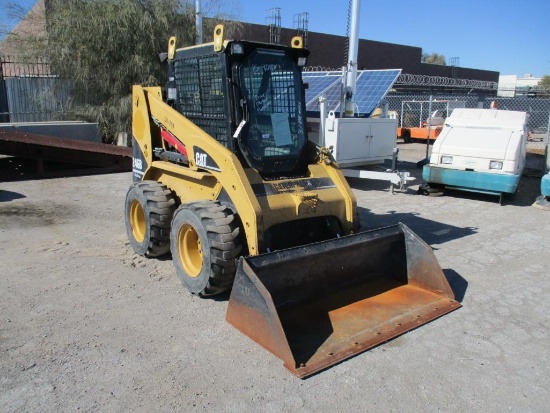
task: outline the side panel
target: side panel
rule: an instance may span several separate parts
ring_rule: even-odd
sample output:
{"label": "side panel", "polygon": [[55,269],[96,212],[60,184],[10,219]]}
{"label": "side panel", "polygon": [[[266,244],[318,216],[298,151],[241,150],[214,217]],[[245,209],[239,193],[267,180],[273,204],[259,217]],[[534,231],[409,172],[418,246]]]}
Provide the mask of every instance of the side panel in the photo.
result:
{"label": "side panel", "polygon": [[441,184],[460,189],[479,192],[493,193],[497,194],[504,193],[515,193],[520,179],[521,174],[498,174],[470,171],[466,171],[447,169],[429,166],[424,166],[423,171],[423,179],[427,182]]}
{"label": "side panel", "polygon": [[132,139],[132,163],[133,181],[136,182],[142,181],[144,178],[145,171],[149,168],[149,164],[142,151],[142,150],[137,141],[133,136]]}
{"label": "side panel", "polygon": [[145,179],[161,182],[176,194],[181,203],[185,203],[200,200],[217,200],[223,187],[211,173],[194,171],[187,167],[176,165],[172,163],[163,161],[153,161],[152,167],[147,172]]}
{"label": "side panel", "polygon": [[550,173],[548,173],[542,178],[541,183],[541,194],[546,197],[550,197]]}

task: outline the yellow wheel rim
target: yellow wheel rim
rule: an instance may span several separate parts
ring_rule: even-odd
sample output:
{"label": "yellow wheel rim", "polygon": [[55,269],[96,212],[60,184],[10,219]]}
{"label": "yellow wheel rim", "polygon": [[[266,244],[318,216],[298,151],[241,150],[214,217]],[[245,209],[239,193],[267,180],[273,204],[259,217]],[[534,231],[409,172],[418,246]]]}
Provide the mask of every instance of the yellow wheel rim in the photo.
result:
{"label": "yellow wheel rim", "polygon": [[137,200],[132,200],[130,207],[129,215],[132,232],[134,239],[139,243],[143,242],[145,238],[146,230],[146,224],[145,215],[141,203]]}
{"label": "yellow wheel rim", "polygon": [[202,245],[199,236],[193,227],[189,224],[185,224],[180,227],[178,233],[177,242],[179,259],[182,266],[185,271],[190,277],[194,278],[198,277],[202,269],[203,260],[202,249]]}

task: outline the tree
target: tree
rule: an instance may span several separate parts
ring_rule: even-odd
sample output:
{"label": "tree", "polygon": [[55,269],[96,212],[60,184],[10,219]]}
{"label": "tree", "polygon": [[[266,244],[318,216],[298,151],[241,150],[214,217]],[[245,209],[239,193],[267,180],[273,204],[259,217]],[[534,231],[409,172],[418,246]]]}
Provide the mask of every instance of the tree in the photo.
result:
{"label": "tree", "polygon": [[[40,49],[51,65],[51,72],[70,82],[74,98],[71,111],[84,120],[98,122],[105,141],[110,143],[115,137],[117,132],[130,130],[131,114],[131,88],[132,84],[151,85],[165,85],[165,68],[159,63],[159,52],[166,51],[169,37],[176,35],[178,47],[195,44],[195,29],[194,0],[46,0],[46,21],[47,47]],[[214,22],[206,21],[204,29],[205,37],[212,32]],[[211,0],[209,6],[220,2],[216,0]]]}
{"label": "tree", "polygon": [[424,53],[422,56],[421,62],[424,63],[435,64],[442,65],[446,65],[446,59],[444,55],[441,55],[435,52],[431,53],[432,54]]}
{"label": "tree", "polygon": [[540,86],[542,86],[546,88],[550,88],[550,75],[544,75],[541,79],[538,84]]}
{"label": "tree", "polygon": [[19,4],[11,3],[5,3],[0,1],[0,11],[2,12],[0,15],[0,42],[10,33],[10,29],[15,23],[23,18],[27,14],[27,10]]}

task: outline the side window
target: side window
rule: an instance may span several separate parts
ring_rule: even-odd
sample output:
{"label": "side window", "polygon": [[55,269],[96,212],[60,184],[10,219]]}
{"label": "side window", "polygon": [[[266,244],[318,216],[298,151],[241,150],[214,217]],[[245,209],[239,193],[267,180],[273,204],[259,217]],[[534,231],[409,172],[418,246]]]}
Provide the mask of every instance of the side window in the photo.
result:
{"label": "side window", "polygon": [[175,61],[174,67],[178,94],[177,107],[180,112],[198,126],[223,145],[230,148],[231,142],[226,110],[226,106],[223,85],[223,80],[225,76],[222,71],[222,65],[219,54],[209,54],[207,55],[183,58]]}

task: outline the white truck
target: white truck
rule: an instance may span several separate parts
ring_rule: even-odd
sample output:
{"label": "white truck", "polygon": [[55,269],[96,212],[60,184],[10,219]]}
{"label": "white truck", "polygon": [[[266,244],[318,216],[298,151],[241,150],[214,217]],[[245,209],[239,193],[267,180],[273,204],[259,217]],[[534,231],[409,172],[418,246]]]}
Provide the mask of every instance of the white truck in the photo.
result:
{"label": "white truck", "polygon": [[429,163],[423,170],[423,179],[428,183],[420,188],[424,194],[429,194],[441,188],[446,187],[468,191],[499,195],[501,204],[505,194],[513,194],[516,190],[525,165],[526,156],[527,128],[528,115],[524,112],[489,109],[474,109],[456,108],[445,121],[444,127],[434,144]]}

